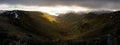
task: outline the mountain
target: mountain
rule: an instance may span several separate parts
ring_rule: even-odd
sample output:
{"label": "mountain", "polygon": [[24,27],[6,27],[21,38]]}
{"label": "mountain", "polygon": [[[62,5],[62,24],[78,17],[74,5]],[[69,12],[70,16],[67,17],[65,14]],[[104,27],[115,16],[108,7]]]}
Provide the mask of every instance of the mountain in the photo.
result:
{"label": "mountain", "polygon": [[5,10],[0,10],[0,14],[1,13],[5,12]]}
{"label": "mountain", "polygon": [[109,43],[107,42],[112,42],[114,43],[110,45],[115,45],[117,41],[117,44],[119,45],[119,41],[120,41],[119,37],[120,33],[118,33],[120,28],[120,20],[119,22],[120,18],[120,11],[115,11],[117,12],[105,13],[99,14],[93,13],[89,12],[91,13],[83,14],[84,15],[73,13],[65,14],[61,16],[59,16],[59,19],[62,20],[63,24],[67,26],[67,25],[70,27],[66,27],[70,29],[69,30],[73,31],[73,32],[75,36],[75,38],[73,39],[79,40],[77,39],[82,40],[84,40],[85,41],[86,39],[86,44],[84,45],[87,45],[88,42],[88,45],[108,45]]}
{"label": "mountain", "polygon": [[104,10],[100,10],[98,11],[93,11],[90,13],[100,14],[107,13],[111,13],[115,11]]}
{"label": "mountain", "polygon": [[[61,33],[59,26],[58,28],[59,21],[58,21],[52,16],[46,13],[31,11],[26,11],[14,10],[12,11],[7,11],[3,13],[0,14],[0,40],[1,38],[0,42],[3,42],[1,43],[0,44],[1,45],[5,45],[3,44],[10,45],[14,45],[14,44],[18,45],[22,44],[20,45],[35,45],[46,44],[48,42],[46,41],[54,40],[52,41],[60,39],[61,37],[60,31]],[[46,43],[44,43],[45,41]],[[4,42],[5,41],[7,42]]]}
{"label": "mountain", "polygon": [[119,40],[120,42],[120,32],[119,34],[120,26],[120,11],[113,12],[109,13],[104,13],[100,14],[90,13],[83,14],[75,13],[71,13],[63,14],[59,16],[52,16],[46,13],[34,11],[26,11],[18,10],[15,10],[11,11],[5,11],[5,12],[0,14],[0,45],[110,45],[108,44],[115,45],[120,45]]}

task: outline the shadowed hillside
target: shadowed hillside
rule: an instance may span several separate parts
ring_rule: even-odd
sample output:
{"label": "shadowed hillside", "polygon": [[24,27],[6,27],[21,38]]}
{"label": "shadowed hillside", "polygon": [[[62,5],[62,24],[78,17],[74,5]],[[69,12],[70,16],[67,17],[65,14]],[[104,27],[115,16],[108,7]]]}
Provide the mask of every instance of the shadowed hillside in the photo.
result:
{"label": "shadowed hillside", "polygon": [[120,39],[120,32],[119,34],[120,26],[120,13],[119,11],[110,13],[105,13],[97,14],[92,12],[92,13],[81,14],[73,13],[69,13],[58,16],[57,17],[49,15],[50,14],[40,12],[30,11],[26,11],[15,10],[11,11],[7,11],[3,13],[0,14],[0,45],[110,45],[108,44],[115,45],[119,45]]}
{"label": "shadowed hillside", "polygon": [[82,14],[70,13],[62,15],[61,15],[58,17],[61,21],[63,24],[64,25],[66,25],[69,30],[73,32],[75,36],[74,37],[73,39],[77,40],[80,39],[78,40],[82,40],[88,43],[84,44],[86,45],[107,45],[111,44],[112,45],[119,45],[120,40],[120,36],[119,36],[120,34],[117,32],[120,32],[119,30],[120,28],[119,24],[120,26],[120,20],[119,22],[120,18],[120,13],[118,10],[117,12],[107,13],[103,13],[99,14],[93,13],[92,12],[87,14]]}
{"label": "shadowed hillside", "polygon": [[[21,11],[16,10],[12,11],[7,11],[1,14],[0,15],[0,37],[1,37],[0,39],[4,39],[2,40],[0,40],[3,44],[4,41],[7,41],[4,43],[9,43],[6,45],[10,44],[8,45],[12,44],[12,45],[15,43],[13,42],[17,42],[14,44],[20,45],[17,43],[21,43],[25,44],[30,45],[30,44],[27,44],[27,42],[29,43],[29,40],[33,41],[33,43],[37,43],[37,44],[41,43],[38,41],[42,41],[42,42],[51,40],[52,41],[57,40],[61,38],[61,34],[59,34],[60,30],[59,26],[58,28],[58,23],[59,23],[54,17],[45,13],[37,12],[25,11]],[[31,45],[35,45],[36,44],[32,44]],[[2,45],[1,42],[0,44]]]}

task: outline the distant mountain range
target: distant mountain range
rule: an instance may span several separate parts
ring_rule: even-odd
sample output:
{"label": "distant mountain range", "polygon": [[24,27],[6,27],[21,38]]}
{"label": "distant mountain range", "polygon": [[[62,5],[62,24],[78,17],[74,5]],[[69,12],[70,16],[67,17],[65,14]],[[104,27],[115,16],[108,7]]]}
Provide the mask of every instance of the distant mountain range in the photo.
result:
{"label": "distant mountain range", "polygon": [[0,10],[0,14],[1,13],[5,12],[5,10]]}
{"label": "distant mountain range", "polygon": [[115,11],[113,11],[104,10],[100,11],[92,11],[91,13],[101,14],[104,13],[111,13]]}

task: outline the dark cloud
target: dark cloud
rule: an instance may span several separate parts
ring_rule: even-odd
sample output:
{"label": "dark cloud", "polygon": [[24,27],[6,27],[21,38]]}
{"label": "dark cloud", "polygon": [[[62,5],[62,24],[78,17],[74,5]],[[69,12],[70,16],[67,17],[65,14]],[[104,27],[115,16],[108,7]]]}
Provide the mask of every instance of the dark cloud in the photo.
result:
{"label": "dark cloud", "polygon": [[0,0],[0,4],[8,4],[15,5],[19,4],[24,5],[33,5],[46,6],[60,5],[76,5],[85,7],[98,9],[99,8],[104,8],[115,9],[119,9],[120,8],[119,3],[120,5],[120,0]]}

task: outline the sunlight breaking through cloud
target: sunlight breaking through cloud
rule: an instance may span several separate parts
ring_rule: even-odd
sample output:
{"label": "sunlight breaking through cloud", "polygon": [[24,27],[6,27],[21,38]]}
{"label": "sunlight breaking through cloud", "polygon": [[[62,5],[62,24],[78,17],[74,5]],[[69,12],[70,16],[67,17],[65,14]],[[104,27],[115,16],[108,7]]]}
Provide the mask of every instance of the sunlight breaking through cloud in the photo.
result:
{"label": "sunlight breaking through cloud", "polygon": [[57,15],[62,13],[73,12],[87,11],[91,10],[90,9],[85,7],[75,6],[65,6],[61,5],[55,6],[32,6],[18,5],[7,5],[4,4],[0,5],[0,10],[20,10],[33,11],[39,11],[48,13],[52,15]]}

